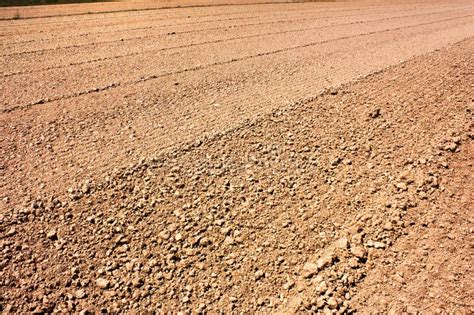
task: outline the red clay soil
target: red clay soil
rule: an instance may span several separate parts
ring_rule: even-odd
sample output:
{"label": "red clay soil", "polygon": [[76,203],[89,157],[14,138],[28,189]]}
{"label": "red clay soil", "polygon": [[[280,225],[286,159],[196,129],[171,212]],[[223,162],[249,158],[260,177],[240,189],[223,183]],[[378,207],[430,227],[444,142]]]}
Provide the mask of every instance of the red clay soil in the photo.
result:
{"label": "red clay soil", "polygon": [[474,6],[468,1],[457,2],[358,4],[323,3],[246,5],[122,12],[99,15],[1,21],[0,134],[0,309],[7,312],[120,312],[150,310],[177,313],[284,313],[307,312],[336,313],[472,313],[473,165]]}

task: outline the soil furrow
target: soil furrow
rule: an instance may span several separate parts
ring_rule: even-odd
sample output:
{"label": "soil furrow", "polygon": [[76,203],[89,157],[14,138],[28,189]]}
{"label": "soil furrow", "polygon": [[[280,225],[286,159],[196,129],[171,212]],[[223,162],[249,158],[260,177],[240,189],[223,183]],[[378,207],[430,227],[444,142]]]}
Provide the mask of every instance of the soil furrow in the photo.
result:
{"label": "soil furrow", "polygon": [[[317,10],[320,8],[304,8],[294,9],[290,8],[279,10],[270,10],[274,14],[269,14],[269,10],[265,10],[257,9],[251,13],[248,10],[227,12],[227,11],[216,13],[206,13],[201,15],[197,15],[194,13],[190,18],[188,13],[182,13],[178,15],[168,15],[162,19],[168,19],[176,23],[181,19],[187,20],[192,19],[206,17],[213,17],[233,15],[247,15],[252,16],[258,12],[260,17],[268,17],[274,15],[278,16],[284,13],[306,13],[310,12],[315,13],[322,13],[326,14],[329,13],[352,12],[365,11],[371,7],[362,9],[361,8],[336,10],[327,8],[324,10]],[[91,25],[84,24],[84,27],[102,27],[116,26],[126,24],[130,24],[131,20],[123,20],[124,17],[117,17],[121,21],[111,24],[98,24],[97,22],[111,23],[109,18],[104,21],[103,18],[87,20],[80,20],[82,26],[85,21],[90,21]],[[56,22],[54,23],[63,23],[57,27],[59,28],[52,28],[47,30],[56,31],[61,31],[61,28],[70,26],[73,27],[77,26],[78,21],[74,21],[74,24],[69,25],[62,22]],[[12,26],[16,31],[11,34],[21,34],[19,27],[26,26],[36,27],[41,25],[32,24],[18,25]],[[145,20],[140,17],[135,20],[139,22],[156,22],[156,15],[150,15],[151,19],[149,20]],[[454,7],[452,6],[439,6],[440,9],[447,7]],[[125,18],[131,18],[133,17],[125,16]],[[379,8],[378,11],[384,11]],[[175,26],[176,24],[170,24]],[[30,29],[26,30],[30,32]]]}
{"label": "soil furrow", "polygon": [[[106,57],[83,61],[69,63],[69,64],[48,67],[41,69],[35,69],[21,72],[21,71],[9,73],[4,73],[2,77],[7,77],[24,74],[35,73],[48,70],[57,69],[73,66],[88,64],[100,61],[104,61],[113,59],[117,59],[135,56],[146,53],[164,51],[173,49],[186,48],[196,46],[226,42],[235,40],[239,40],[263,36],[283,34],[312,30],[359,24],[378,21],[385,21],[397,19],[432,15],[449,12],[445,11],[443,12],[430,13],[424,14],[399,16],[387,18],[383,18],[368,20],[358,20],[353,22],[327,25],[314,27],[300,28],[276,32],[270,32],[251,35],[241,36],[224,39],[200,42],[175,46],[151,49],[147,50],[142,49],[138,52],[129,53],[116,56]],[[175,35],[197,33],[225,29],[224,27],[218,27],[209,29],[178,32],[173,32]],[[236,28],[254,26],[260,26],[270,24],[284,22],[283,21],[269,22],[232,26],[226,27],[234,30]],[[164,34],[161,36],[169,36],[169,34]],[[294,20],[299,22],[304,20]]]}
{"label": "soil furrow", "polygon": [[47,103],[61,99],[68,99],[87,94],[101,92],[121,86],[131,85],[175,74],[184,73],[236,62],[264,56],[268,56],[288,51],[296,50],[326,43],[367,36],[405,29],[435,24],[450,21],[462,19],[467,17],[471,17],[474,15],[465,15],[465,16],[446,19],[400,27],[369,32],[351,36],[344,36],[328,40],[308,43],[291,47],[283,48],[241,57],[212,63],[207,65],[201,65],[182,69],[177,71],[173,71],[160,74],[154,74],[145,76],[139,79],[128,80],[130,81],[108,83],[107,85],[92,88],[63,95],[50,97],[31,102],[31,103],[19,105],[10,105],[6,108],[2,109],[2,113],[31,108],[31,107]]}
{"label": "soil furrow", "polygon": [[[9,208],[2,217],[8,265],[2,270],[6,283],[5,301],[11,311],[85,310],[142,310],[157,308],[163,311],[180,310],[253,312],[272,313],[279,311],[321,312],[332,309],[367,312],[397,310],[397,296],[383,304],[361,307],[356,302],[366,274],[385,263],[393,264],[386,255],[400,237],[429,220],[431,207],[440,203],[455,190],[452,179],[460,170],[450,171],[457,154],[462,154],[471,141],[467,134],[471,117],[466,110],[472,106],[469,94],[470,83],[464,79],[463,65],[470,60],[473,42],[470,40],[379,73],[330,93],[278,110],[226,132],[161,155],[152,156],[110,173],[108,177],[80,181],[65,194],[50,198],[30,200],[32,211]],[[455,301],[443,300],[443,308],[454,310],[469,297],[459,295]],[[440,300],[425,298],[424,309],[430,311],[439,306]],[[61,302],[61,296],[68,294],[75,297],[69,304]],[[450,105],[451,115],[447,116],[443,108]],[[448,146],[452,143],[457,144],[452,153]],[[439,69],[437,75],[426,69]],[[18,298],[26,302],[14,305]],[[410,276],[406,273],[392,279]],[[451,98],[459,100],[453,106]]]}
{"label": "soil furrow", "polygon": [[[43,41],[48,40],[66,39],[87,36],[94,36],[102,34],[111,34],[119,32],[125,32],[133,30],[138,30],[153,29],[158,26],[149,26],[151,22],[156,23],[156,17],[151,21],[147,21],[142,19],[136,20],[141,23],[148,26],[132,28],[121,29],[116,27],[118,25],[105,25],[100,27],[98,32],[90,32],[74,35],[69,34],[63,38],[56,35],[59,31],[64,31],[64,24],[60,30],[51,30],[56,32],[55,33],[47,35],[55,37],[49,38],[32,39],[22,42],[4,42],[9,44],[30,43],[39,40]],[[359,9],[355,10],[344,10],[328,12],[327,11],[317,12],[316,13],[321,13],[326,14],[321,18],[328,17],[332,17],[332,18],[357,15],[358,16],[362,16],[369,14],[383,13],[387,11],[386,9],[381,9],[363,10],[363,14],[357,12],[362,10]],[[258,17],[260,18],[277,17],[281,14],[269,13],[265,16],[262,12],[258,15],[248,16],[249,19]],[[423,8],[415,9],[412,7],[396,11],[391,11],[392,13],[409,11],[413,12],[416,10],[423,10]],[[447,7],[438,6],[437,10],[448,8],[452,10],[458,9],[462,9],[462,7],[445,6]],[[188,25],[185,23],[181,24],[168,24],[162,26],[175,27],[181,25]],[[314,10],[301,10],[305,15],[309,12],[314,15]],[[127,27],[131,26],[129,21],[124,21],[120,23]],[[109,31],[103,31],[103,27],[115,26]],[[294,11],[284,10],[286,19],[283,21],[288,21],[288,16],[286,13]],[[340,12],[351,12],[351,14],[339,15],[334,13],[338,13]],[[19,34],[18,29],[12,34]],[[235,13],[228,13],[228,15],[235,15]],[[93,27],[97,27],[94,23]],[[73,25],[73,27],[77,27],[77,25]],[[81,25],[83,30],[84,25]],[[30,31],[28,34],[32,35]],[[215,19],[211,20],[215,22]],[[299,13],[300,17],[301,13]]]}
{"label": "soil furrow", "polygon": [[[2,55],[2,57],[15,56],[19,55],[28,54],[41,53],[54,50],[63,49],[82,47],[99,44],[104,44],[118,42],[149,39],[157,36],[161,36],[164,34],[150,35],[141,35],[137,37],[127,37],[122,34],[121,38],[112,40],[102,41],[98,41],[90,43],[78,44],[67,46],[63,46],[44,49],[36,50],[32,50],[16,52]],[[185,26],[198,24],[222,22],[223,23],[235,20],[242,20],[258,18],[258,16],[252,16],[250,17],[240,18],[218,19],[213,19],[209,20],[178,24],[169,24],[161,25],[154,28],[172,28],[178,26]],[[298,19],[280,20],[273,22],[263,22],[247,24],[244,24],[241,26],[263,25],[267,23],[271,24],[272,23],[290,22],[293,21],[306,21],[317,20],[321,17],[307,18],[307,19],[299,17]],[[211,28],[206,30],[218,30],[223,28],[221,27],[217,27],[215,28]],[[432,14],[442,13],[445,11],[437,11]],[[232,27],[238,27],[242,25],[237,24],[236,25],[232,25]],[[453,9],[446,12],[456,11],[458,9]],[[322,17],[323,18],[332,17],[327,15]],[[428,13],[424,15],[430,15]],[[339,16],[335,16],[336,19]]]}
{"label": "soil furrow", "polygon": [[[474,135],[474,7],[470,0],[382,0],[256,5],[256,0],[214,0],[215,5],[242,1],[249,5],[161,9],[177,5],[173,0],[151,0],[147,3],[106,3],[18,8],[19,17],[54,15],[49,18],[0,21],[1,34],[0,55],[37,50],[43,51],[1,58],[0,101],[0,313],[108,313],[251,314],[300,313],[323,314],[445,314],[473,312],[472,228]],[[208,5],[210,0],[179,0],[182,5]],[[0,8],[0,17],[13,17],[16,8]]]}
{"label": "soil furrow", "polygon": [[[264,6],[277,5],[281,6],[283,5],[287,5],[290,3],[287,1],[280,1],[258,2],[252,1],[249,3],[235,3],[231,4],[225,3],[219,4],[215,4],[214,0],[214,4],[198,5],[185,6],[167,7],[150,8],[138,9],[134,8],[129,10],[117,11],[93,12],[82,13],[78,14],[64,15],[58,15],[35,17],[31,17],[23,16],[22,18],[27,20],[38,19],[57,18],[75,16],[75,17],[80,16],[95,14],[99,14],[108,15],[120,13],[133,13],[143,11],[151,11],[174,10],[182,10],[191,9],[191,10],[212,8],[219,7],[228,7],[232,6],[235,7],[244,6],[248,7],[266,5]],[[0,21],[7,21],[15,20],[15,18],[1,18],[0,16]],[[308,5],[308,3],[300,2],[300,5]],[[4,11],[8,11],[8,8],[3,10]]]}

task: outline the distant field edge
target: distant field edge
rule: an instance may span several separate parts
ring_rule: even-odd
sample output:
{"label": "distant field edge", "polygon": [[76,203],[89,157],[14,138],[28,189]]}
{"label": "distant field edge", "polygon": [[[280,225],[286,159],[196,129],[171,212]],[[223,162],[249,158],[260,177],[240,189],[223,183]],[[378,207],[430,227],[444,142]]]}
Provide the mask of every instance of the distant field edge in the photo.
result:
{"label": "distant field edge", "polygon": [[111,2],[121,2],[114,0],[4,0],[0,2],[0,7],[11,7],[36,6],[47,5],[68,4],[75,4],[88,3]]}
{"label": "distant field edge", "polygon": [[[83,12],[66,13],[62,10],[56,14],[29,15],[22,12],[23,10],[36,9],[47,6],[57,7],[61,6],[63,9],[65,5],[80,5],[95,4],[97,5],[109,3],[113,3],[117,5],[124,4],[132,5],[135,3],[139,3],[143,4],[148,2],[141,2],[122,0],[5,0],[0,3],[0,21],[27,19],[36,19],[75,16],[99,14],[109,14],[125,12],[151,11],[158,10],[188,8],[217,7],[226,6],[236,6],[274,4],[304,3],[325,2],[345,2],[345,0],[292,0],[248,1],[242,2],[234,1],[214,3],[208,2],[200,2],[195,4],[191,3],[179,3],[164,1],[165,2],[150,2],[150,7],[127,8],[122,8],[99,10],[89,10],[85,7]],[[9,10],[8,14],[4,11],[2,15],[2,10]],[[162,3],[163,7],[158,5]]]}
{"label": "distant field edge", "polygon": [[[76,4],[110,2],[133,3],[142,3],[159,4],[161,3],[166,4],[174,1],[145,1],[111,0],[4,0],[0,2],[0,7],[15,7],[34,6],[53,5]],[[266,4],[285,3],[294,3],[317,2],[331,2],[344,1],[342,0],[274,0],[272,1],[247,1],[239,3],[236,1],[229,1],[229,3],[214,3],[187,4],[185,3],[167,7],[149,8],[152,9],[178,8],[185,7],[208,6],[238,5]],[[122,12],[122,9],[117,11],[110,11],[113,12]],[[96,12],[100,14],[105,12]]]}

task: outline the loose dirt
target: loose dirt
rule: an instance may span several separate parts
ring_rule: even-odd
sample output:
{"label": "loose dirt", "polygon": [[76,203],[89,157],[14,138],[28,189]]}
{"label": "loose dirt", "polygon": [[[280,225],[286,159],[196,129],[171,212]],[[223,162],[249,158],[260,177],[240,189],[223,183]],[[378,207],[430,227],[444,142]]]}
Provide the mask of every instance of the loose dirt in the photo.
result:
{"label": "loose dirt", "polygon": [[110,13],[99,19],[84,20],[79,29],[71,16],[3,21],[0,132],[1,136],[0,307],[8,312],[78,312],[159,310],[164,312],[203,313],[229,312],[422,313],[473,312],[472,264],[473,144],[473,5],[466,1],[398,4],[336,3],[277,4],[173,9]]}

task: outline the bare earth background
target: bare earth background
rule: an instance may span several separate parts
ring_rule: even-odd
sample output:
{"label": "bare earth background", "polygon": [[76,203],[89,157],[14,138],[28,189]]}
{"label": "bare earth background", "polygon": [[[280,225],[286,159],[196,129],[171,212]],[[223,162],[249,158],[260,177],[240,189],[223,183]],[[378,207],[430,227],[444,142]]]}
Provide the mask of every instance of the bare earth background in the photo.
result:
{"label": "bare earth background", "polygon": [[0,19],[32,18],[50,16],[67,15],[88,14],[110,12],[150,10],[156,10],[186,7],[199,7],[258,4],[313,3],[330,2],[334,4],[339,3],[344,6],[350,3],[365,4],[371,4],[390,3],[394,4],[427,3],[441,2],[438,0],[119,0],[117,1],[105,1],[97,3],[84,3],[48,6],[37,6],[23,7],[25,6],[1,8]]}
{"label": "bare earth background", "polygon": [[369,1],[282,3],[262,1],[199,1],[183,0],[0,8],[0,25],[0,310],[15,312],[163,310],[189,312],[283,313],[306,312],[345,313],[472,313],[473,167],[474,6],[471,1]]}

